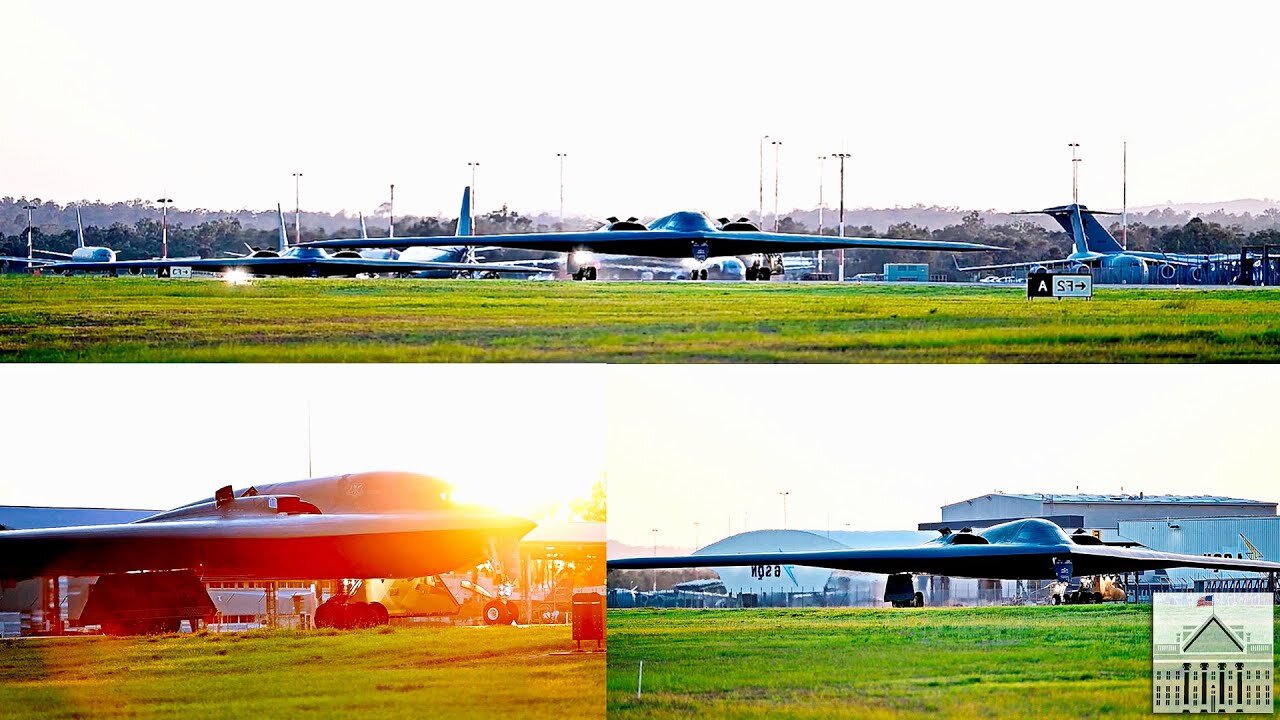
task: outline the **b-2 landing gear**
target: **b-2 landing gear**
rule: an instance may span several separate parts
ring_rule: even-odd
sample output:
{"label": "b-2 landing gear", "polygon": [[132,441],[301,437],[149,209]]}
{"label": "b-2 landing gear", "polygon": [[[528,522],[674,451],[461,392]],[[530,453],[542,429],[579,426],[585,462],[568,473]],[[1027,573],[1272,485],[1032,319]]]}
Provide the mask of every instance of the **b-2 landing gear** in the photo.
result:
{"label": "b-2 landing gear", "polygon": [[746,280],[751,281],[768,281],[771,279],[772,271],[771,267],[761,265],[756,263],[746,269]]}
{"label": "b-2 landing gear", "polygon": [[314,623],[317,628],[355,629],[379,626],[389,624],[389,614],[385,606],[378,602],[353,602],[350,596],[340,594],[332,597],[319,606],[315,611]]}
{"label": "b-2 landing gear", "polygon": [[513,601],[496,599],[488,602],[483,609],[482,616],[486,625],[509,625],[518,624],[519,616],[518,606]]}
{"label": "b-2 landing gear", "polygon": [[890,575],[886,580],[886,584],[884,596],[884,601],[889,602],[894,608],[924,607],[924,597],[922,592],[915,590],[912,576],[908,574]]}
{"label": "b-2 landing gear", "polygon": [[707,270],[705,268],[700,270],[691,270],[689,278],[691,280],[707,280],[708,276]]}
{"label": "b-2 landing gear", "polygon": [[577,281],[586,280],[593,281],[597,279],[597,268],[593,266],[584,266],[573,272],[571,276],[573,280]]}

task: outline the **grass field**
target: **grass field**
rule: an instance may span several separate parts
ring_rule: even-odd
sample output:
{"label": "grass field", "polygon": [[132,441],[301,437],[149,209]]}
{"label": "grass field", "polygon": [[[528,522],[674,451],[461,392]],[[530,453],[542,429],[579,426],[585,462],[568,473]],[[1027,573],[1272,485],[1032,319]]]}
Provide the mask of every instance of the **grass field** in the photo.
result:
{"label": "grass field", "polygon": [[0,278],[0,359],[35,361],[349,361],[800,362],[1045,362],[1280,361],[1280,290],[1100,289],[1094,301],[1027,301],[1017,288],[755,283],[600,283],[481,281],[266,280],[239,287],[212,280],[160,281],[149,278],[66,278],[7,276]]}
{"label": "grass field", "polygon": [[600,718],[604,712],[604,654],[554,654],[573,648],[567,626],[523,627],[393,627],[367,631],[253,632],[241,634],[120,638],[55,638],[0,641],[0,718],[236,718],[333,717],[424,718],[447,717],[501,718],[505,717]]}
{"label": "grass field", "polygon": [[[637,610],[609,611],[608,706],[610,716],[642,718],[680,716],[759,718],[1043,718],[1150,717],[1150,605],[1106,606],[890,609],[780,609],[741,611]],[[639,660],[644,659],[644,696],[635,698]]]}

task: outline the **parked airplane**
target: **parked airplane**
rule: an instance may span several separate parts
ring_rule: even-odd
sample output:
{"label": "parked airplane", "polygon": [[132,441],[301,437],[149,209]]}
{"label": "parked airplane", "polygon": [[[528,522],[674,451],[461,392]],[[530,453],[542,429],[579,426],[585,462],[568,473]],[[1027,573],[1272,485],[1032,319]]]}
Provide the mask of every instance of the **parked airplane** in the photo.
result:
{"label": "parked airplane", "polygon": [[[963,252],[999,250],[992,246],[971,243],[877,238],[839,237],[765,232],[744,217],[734,222],[724,217],[714,222],[702,212],[681,211],[657,219],[646,225],[634,217],[623,220],[611,217],[606,226],[594,231],[501,234],[482,236],[487,243],[497,247],[566,253],[566,268],[575,280],[595,280],[599,272],[595,259],[598,254],[693,259],[699,264],[691,273],[700,279],[708,279],[705,264],[713,259],[744,256],[763,257],[745,269],[747,280],[768,280],[773,274],[782,272],[781,253],[824,249],[859,248]],[[417,245],[444,245],[449,243],[438,238],[381,238],[377,239],[335,239],[302,243],[305,248],[401,248]]]}
{"label": "parked airplane", "polygon": [[[173,631],[183,618],[210,618],[213,608],[201,579],[228,578],[252,580],[405,578],[429,576],[484,562],[531,531],[534,522],[452,502],[449,485],[429,476],[398,472],[368,472],[261,485],[234,492],[230,486],[219,489],[214,496],[130,523],[78,527],[0,531],[0,580],[18,580],[37,577],[98,576],[103,592],[91,597],[80,620],[116,632]],[[339,593],[316,609],[316,625],[342,627],[386,623],[387,610],[378,603],[354,603]],[[127,607],[113,606],[112,597],[127,600]]]}
{"label": "parked airplane", "polygon": [[1150,266],[1155,266],[1163,279],[1173,280],[1179,267],[1187,268],[1189,280],[1199,282],[1201,268],[1210,262],[1229,260],[1236,256],[1218,255],[1171,254],[1159,252],[1126,250],[1096,218],[1097,215],[1116,215],[1117,213],[1090,210],[1084,205],[1070,204],[1037,211],[1018,212],[1013,214],[1046,214],[1053,218],[1073,240],[1073,250],[1067,257],[1057,259],[963,267],[956,263],[957,271],[978,273],[995,269],[1027,268],[1030,272],[1062,267],[1078,272],[1102,269],[1113,271],[1114,275],[1109,281],[1137,283],[1147,282]]}
{"label": "parked airplane", "polygon": [[923,606],[923,594],[913,590],[912,573],[954,577],[1041,580],[1126,573],[1167,568],[1187,567],[1273,573],[1280,572],[1280,562],[1188,555],[1105,545],[1100,539],[1082,532],[1068,536],[1060,527],[1046,520],[1032,518],[1003,523],[975,532],[966,528],[957,533],[944,528],[940,536],[920,546],[880,549],[772,552],[608,559],[608,569],[639,569],[707,567],[775,567],[799,565],[888,575],[884,600],[898,606]]}
{"label": "parked airplane", "polygon": [[255,275],[274,275],[296,277],[354,276],[359,274],[412,273],[423,271],[506,273],[529,274],[528,266],[516,265],[362,258],[357,252],[339,252],[331,254],[324,250],[312,247],[290,246],[282,212],[278,205],[277,212],[279,223],[277,249],[251,249],[249,254],[237,257],[134,260],[117,260],[103,261],[53,261],[45,264],[39,269],[68,274],[79,272],[139,273],[145,270],[156,270],[162,275],[168,274],[175,266],[210,272],[228,272],[238,270]]}
{"label": "parked airplane", "polygon": [[[470,270],[427,270],[416,272],[412,276],[419,278],[443,278],[464,276],[481,277],[496,277],[496,273],[482,264],[477,254],[491,248],[477,248],[472,245],[455,244],[438,246],[412,245],[399,250],[393,247],[360,250],[358,255],[367,259],[457,263],[470,265]],[[471,190],[469,186],[464,188],[459,218],[453,238],[471,237],[473,233],[471,203]],[[525,272],[531,274],[551,271],[542,269],[539,261],[512,261],[504,264],[524,268]],[[360,219],[360,241],[370,240],[362,213]],[[377,238],[377,240],[394,239],[394,228],[389,225],[387,238]],[[414,237],[400,239],[412,241]]]}

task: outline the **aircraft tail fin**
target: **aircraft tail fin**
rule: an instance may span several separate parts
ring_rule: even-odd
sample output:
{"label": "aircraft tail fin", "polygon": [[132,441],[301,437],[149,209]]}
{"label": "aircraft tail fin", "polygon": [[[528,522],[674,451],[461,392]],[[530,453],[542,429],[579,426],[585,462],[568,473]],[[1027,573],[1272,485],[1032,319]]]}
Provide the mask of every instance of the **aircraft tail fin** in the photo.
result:
{"label": "aircraft tail fin", "polygon": [[77,205],[76,211],[77,225],[77,246],[84,249],[85,245],[84,231],[81,219],[80,209]]}
{"label": "aircraft tail fin", "polygon": [[367,229],[365,220],[361,211],[359,215],[359,221],[360,239],[368,239]]}
{"label": "aircraft tail fin", "polygon": [[472,225],[471,190],[470,185],[464,188],[461,208],[456,231],[454,236],[470,236],[474,234]]}
{"label": "aircraft tail fin", "polygon": [[277,208],[278,220],[278,251],[283,252],[288,249],[288,236],[285,221],[281,206],[278,202]]}
{"label": "aircraft tail fin", "polygon": [[1124,251],[1123,247],[1096,217],[1100,214],[1115,214],[1088,210],[1086,206],[1075,204],[1045,209],[1042,212],[1051,216],[1072,238],[1076,252],[1118,253]]}

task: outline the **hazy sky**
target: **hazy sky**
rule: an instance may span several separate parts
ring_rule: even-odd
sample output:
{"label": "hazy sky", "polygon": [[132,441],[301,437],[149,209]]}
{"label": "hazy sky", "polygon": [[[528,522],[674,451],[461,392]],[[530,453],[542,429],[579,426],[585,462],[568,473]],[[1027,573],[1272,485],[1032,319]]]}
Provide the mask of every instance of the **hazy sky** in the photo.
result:
{"label": "hazy sky", "polygon": [[[592,484],[602,478],[604,449],[603,408],[553,400],[566,386],[599,387],[600,367],[557,365],[291,365],[34,365],[21,368],[21,382],[10,383],[0,421],[0,504],[166,508],[210,496],[216,488],[229,483],[238,489],[257,483],[307,478],[307,397],[311,397],[312,465],[316,476],[373,470],[407,470],[436,476],[454,484],[455,498],[537,518],[552,505],[588,495]],[[542,394],[548,401],[527,399]]]}
{"label": "hazy sky", "polygon": [[[0,122],[0,194],[60,200],[174,197],[179,207],[260,208],[293,203],[293,171],[303,171],[302,205],[316,210],[373,210],[394,181],[400,212],[454,214],[469,161],[480,162],[478,209],[504,203],[525,211],[557,209],[557,152],[567,152],[566,209],[569,214],[647,215],[685,206],[723,214],[754,209],[758,201],[758,142],[762,133],[781,138],[781,208],[817,205],[818,154],[848,151],[847,197],[849,206],[937,204],[1004,209],[1040,207],[1070,199],[1069,141],[1082,143],[1082,200],[1095,206],[1119,206],[1121,141],[1130,141],[1130,204],[1275,196],[1280,188],[1280,95],[1274,91],[1280,60],[1273,37],[1280,9],[1274,2],[883,3],[653,2],[640,7],[600,3],[219,2],[45,2],[10,0],[0,10],[6,32],[0,47],[0,82],[9,90]],[[836,205],[835,165],[828,162],[828,205]]]}
{"label": "hazy sky", "polygon": [[1248,367],[1168,366],[918,366],[715,366],[614,367],[609,374],[609,539],[648,548],[656,527],[661,546],[692,547],[696,521],[701,544],[742,530],[783,527],[781,492],[787,491],[787,527],[821,529],[914,529],[919,522],[940,520],[940,506],[991,492],[1100,492],[1214,494],[1280,501],[1275,464],[1267,456],[1278,431],[1274,410],[1280,400],[1280,379]]}

